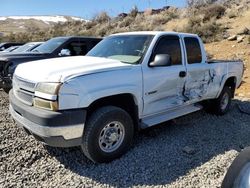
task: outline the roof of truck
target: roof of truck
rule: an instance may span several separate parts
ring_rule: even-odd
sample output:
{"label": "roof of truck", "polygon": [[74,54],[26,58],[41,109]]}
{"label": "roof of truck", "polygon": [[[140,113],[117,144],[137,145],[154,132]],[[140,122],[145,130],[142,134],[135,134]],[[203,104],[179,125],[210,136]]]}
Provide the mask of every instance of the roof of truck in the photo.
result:
{"label": "roof of truck", "polygon": [[178,35],[193,36],[197,36],[196,34],[184,33],[175,32],[171,31],[137,31],[135,32],[128,32],[113,34],[116,35],[156,35],[169,34]]}
{"label": "roof of truck", "polygon": [[95,39],[102,40],[102,38],[101,37],[87,36],[58,36],[60,37],[55,37],[53,38],[58,38],[73,39],[79,39],[77,38],[84,39]]}

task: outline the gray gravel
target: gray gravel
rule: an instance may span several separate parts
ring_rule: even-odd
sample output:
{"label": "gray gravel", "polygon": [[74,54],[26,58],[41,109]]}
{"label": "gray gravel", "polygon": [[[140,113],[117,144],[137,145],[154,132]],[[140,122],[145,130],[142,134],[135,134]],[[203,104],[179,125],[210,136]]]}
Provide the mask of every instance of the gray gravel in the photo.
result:
{"label": "gray gravel", "polygon": [[104,164],[98,165],[91,162],[83,156],[79,148],[62,149],[47,147],[36,141],[30,136],[28,136],[19,128],[13,122],[8,114],[8,96],[1,91],[0,93],[0,187],[97,187],[174,187],[219,187],[228,168],[241,149],[250,145],[250,116],[239,111],[236,104],[242,104],[247,105],[250,109],[250,102],[237,100],[233,101],[233,106],[229,114],[222,117],[207,114],[203,111],[199,112],[180,118],[141,132],[137,135],[132,149],[123,157],[108,164]]}

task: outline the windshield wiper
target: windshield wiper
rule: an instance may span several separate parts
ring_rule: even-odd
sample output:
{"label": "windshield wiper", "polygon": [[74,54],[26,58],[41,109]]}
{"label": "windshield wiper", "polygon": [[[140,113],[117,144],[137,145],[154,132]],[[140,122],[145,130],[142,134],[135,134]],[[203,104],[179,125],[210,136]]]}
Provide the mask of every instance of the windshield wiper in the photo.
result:
{"label": "windshield wiper", "polygon": [[36,52],[40,53],[40,51],[36,49],[34,50],[32,50],[32,52]]}

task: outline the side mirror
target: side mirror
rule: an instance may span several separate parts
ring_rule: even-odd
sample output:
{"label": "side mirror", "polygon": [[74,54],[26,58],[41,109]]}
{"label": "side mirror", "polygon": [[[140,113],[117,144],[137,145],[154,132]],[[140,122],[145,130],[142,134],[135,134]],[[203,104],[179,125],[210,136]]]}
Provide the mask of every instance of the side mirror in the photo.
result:
{"label": "side mirror", "polygon": [[62,49],[60,53],[57,55],[62,56],[70,56],[71,54],[70,50],[68,49]]}
{"label": "side mirror", "polygon": [[3,48],[0,48],[1,51],[5,50],[5,47],[1,47]]}
{"label": "side mirror", "polygon": [[155,60],[148,65],[151,67],[160,67],[167,66],[171,66],[171,59],[170,55],[166,54],[157,54],[154,59]]}

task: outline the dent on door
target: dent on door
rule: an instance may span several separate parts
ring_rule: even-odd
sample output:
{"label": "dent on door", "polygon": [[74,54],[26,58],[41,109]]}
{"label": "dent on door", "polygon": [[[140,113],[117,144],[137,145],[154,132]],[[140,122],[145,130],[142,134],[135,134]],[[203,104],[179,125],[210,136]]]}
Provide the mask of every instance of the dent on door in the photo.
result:
{"label": "dent on door", "polygon": [[209,96],[213,89],[214,90],[217,84],[219,87],[219,84],[220,80],[218,76],[216,76],[216,71],[212,69],[211,69],[203,72],[199,71],[192,72],[189,76],[189,78],[185,81],[182,95],[183,95],[185,101],[200,100]]}

